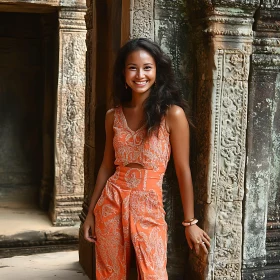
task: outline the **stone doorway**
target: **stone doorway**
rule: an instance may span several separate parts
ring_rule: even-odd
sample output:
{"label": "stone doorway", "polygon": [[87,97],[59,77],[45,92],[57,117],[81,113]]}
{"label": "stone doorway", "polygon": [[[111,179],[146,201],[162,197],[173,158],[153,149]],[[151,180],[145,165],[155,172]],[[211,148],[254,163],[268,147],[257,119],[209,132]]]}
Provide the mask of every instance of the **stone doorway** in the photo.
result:
{"label": "stone doorway", "polygon": [[[0,161],[0,181],[1,203],[2,207],[31,208],[40,208],[47,211],[49,207],[52,189],[45,191],[44,186],[46,182],[53,182],[54,174],[54,127],[56,82],[55,75],[49,75],[48,72],[56,73],[57,65],[56,59],[57,55],[57,13],[51,13],[47,15],[36,13],[1,12],[0,17],[0,115],[1,128],[0,143],[1,150]],[[46,90],[47,83],[50,90]]]}
{"label": "stone doorway", "polygon": [[[57,244],[77,244],[79,214],[82,206],[83,190],[84,101],[85,79],[85,1],[79,1],[75,5],[70,1],[65,1],[61,7],[60,2],[39,1],[35,4],[30,1],[10,1],[0,0],[0,152],[0,202],[1,218],[0,223],[5,226],[0,229],[0,253],[11,247],[20,247],[54,245],[52,249],[57,249]],[[28,234],[22,235],[23,231]]]}
{"label": "stone doorway", "polygon": [[[58,44],[58,12],[54,11],[46,14],[36,13],[0,12],[0,124],[1,128],[0,137],[0,198],[1,224],[6,226],[0,231],[4,238],[2,246],[7,247],[20,246],[14,235],[20,234],[21,238],[28,237],[31,231],[35,232],[51,226],[51,222],[48,213],[53,194],[54,170],[54,122],[56,110],[55,105],[57,83],[56,79],[58,64],[57,60]],[[30,244],[34,241],[25,240]]]}

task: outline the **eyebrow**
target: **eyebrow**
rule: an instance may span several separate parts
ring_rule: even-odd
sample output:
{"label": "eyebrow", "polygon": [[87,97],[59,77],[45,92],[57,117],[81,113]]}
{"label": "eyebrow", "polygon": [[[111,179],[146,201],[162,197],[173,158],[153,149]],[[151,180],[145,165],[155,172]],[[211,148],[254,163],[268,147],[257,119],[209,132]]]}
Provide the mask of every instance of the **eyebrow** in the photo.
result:
{"label": "eyebrow", "polygon": [[[144,65],[153,65],[153,63],[144,63]],[[134,63],[133,63],[129,63],[126,65],[138,65]]]}

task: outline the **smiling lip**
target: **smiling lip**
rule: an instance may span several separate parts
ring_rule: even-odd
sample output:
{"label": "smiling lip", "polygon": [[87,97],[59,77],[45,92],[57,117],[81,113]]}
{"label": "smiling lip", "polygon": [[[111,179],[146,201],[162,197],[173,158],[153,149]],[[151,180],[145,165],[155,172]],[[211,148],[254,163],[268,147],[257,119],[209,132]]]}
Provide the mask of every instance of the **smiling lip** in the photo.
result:
{"label": "smiling lip", "polygon": [[147,81],[143,81],[139,82],[133,82],[138,86],[144,86],[149,82]]}

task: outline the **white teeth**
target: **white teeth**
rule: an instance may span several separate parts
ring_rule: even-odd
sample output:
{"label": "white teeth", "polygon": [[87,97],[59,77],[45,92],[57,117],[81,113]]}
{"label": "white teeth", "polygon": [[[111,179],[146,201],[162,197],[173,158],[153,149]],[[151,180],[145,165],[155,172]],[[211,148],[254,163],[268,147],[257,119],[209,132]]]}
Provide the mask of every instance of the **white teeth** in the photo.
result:
{"label": "white teeth", "polygon": [[143,81],[145,82],[134,82],[139,85],[143,85],[147,83],[147,81]]}

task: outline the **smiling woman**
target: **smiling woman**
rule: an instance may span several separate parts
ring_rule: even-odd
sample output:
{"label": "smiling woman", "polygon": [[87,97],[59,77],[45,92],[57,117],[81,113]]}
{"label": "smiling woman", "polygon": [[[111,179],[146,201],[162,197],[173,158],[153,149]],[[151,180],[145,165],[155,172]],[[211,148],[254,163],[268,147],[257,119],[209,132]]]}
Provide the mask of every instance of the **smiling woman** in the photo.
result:
{"label": "smiling woman", "polygon": [[162,180],[172,151],[182,199],[184,214],[185,235],[190,248],[194,248],[197,253],[201,251],[207,253],[210,239],[208,235],[196,225],[197,221],[194,216],[192,180],[189,165],[189,122],[187,118],[188,107],[176,85],[170,59],[165,55],[157,44],[147,39],[139,39],[130,40],[120,49],[115,63],[113,95],[115,104],[114,108],[107,112],[105,124],[106,130],[106,142],[103,160],[98,174],[87,217],[84,223],[84,239],[96,243],[96,280],[111,279],[117,280],[127,279],[131,256],[131,250],[135,250],[139,279],[168,279],[166,268],[167,254],[167,228],[163,206],[162,193]]}
{"label": "smiling woman", "polygon": [[[125,70],[125,79],[127,86],[129,86],[134,93],[144,94],[148,95],[151,88],[154,84],[156,79],[156,64],[153,58],[147,51],[143,50],[139,50],[129,54],[126,61]],[[146,95],[145,99],[148,97]],[[135,96],[135,94],[132,95]]]}

